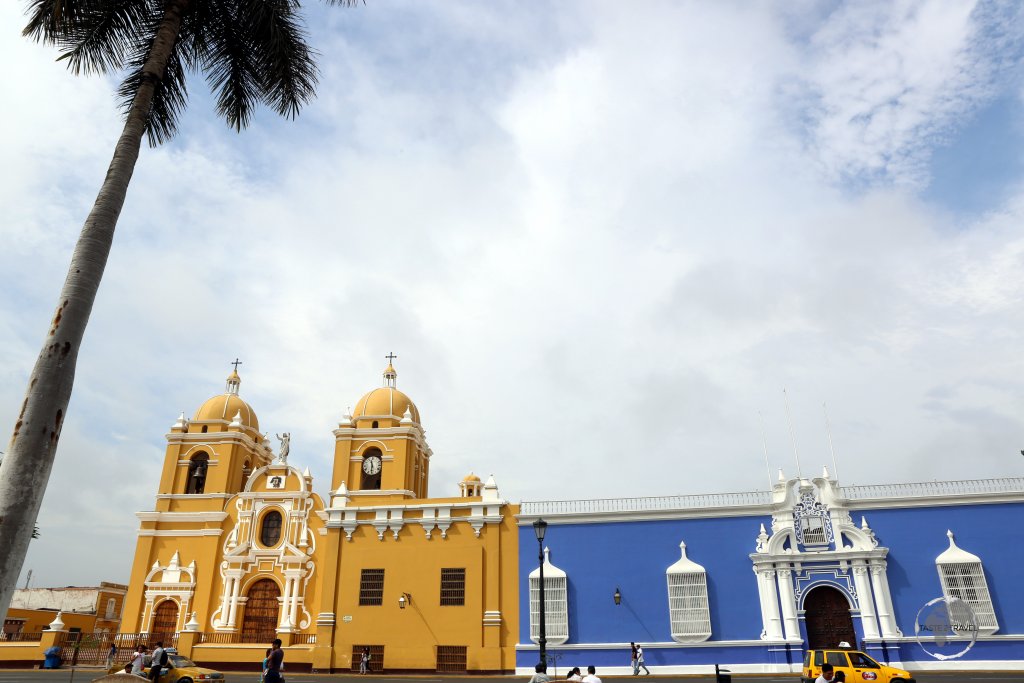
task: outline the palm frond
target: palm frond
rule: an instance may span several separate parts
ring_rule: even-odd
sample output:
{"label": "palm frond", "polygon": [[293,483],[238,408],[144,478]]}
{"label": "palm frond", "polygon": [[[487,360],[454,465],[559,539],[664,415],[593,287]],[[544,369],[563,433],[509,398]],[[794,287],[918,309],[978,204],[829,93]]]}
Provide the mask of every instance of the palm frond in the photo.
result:
{"label": "palm frond", "polygon": [[77,24],[83,6],[76,0],[30,0],[27,11],[29,22],[23,30],[23,35],[48,44],[57,44],[70,28]]}
{"label": "palm frond", "polygon": [[242,14],[245,18],[245,28],[257,59],[258,63],[262,100],[279,114],[288,118],[294,118],[302,106],[314,96],[317,82],[317,70],[313,55],[307,43],[307,34],[297,15],[297,5],[290,0],[257,0],[243,3]]}
{"label": "palm frond", "polygon": [[154,8],[148,0],[107,0],[100,2],[89,2],[76,23],[68,32],[64,42],[67,47],[59,59],[68,61],[70,69],[75,73],[102,73],[123,67],[125,58],[140,36],[155,30],[159,17],[159,7]]}
{"label": "palm frond", "polygon": [[243,23],[239,20],[237,3],[229,0],[209,0],[211,5],[211,16],[204,32],[206,48],[202,55],[203,67],[207,81],[217,98],[217,112],[226,119],[227,123],[239,131],[250,122],[253,107],[261,100],[260,76],[253,49],[247,38]]}
{"label": "palm frond", "polygon": [[[187,103],[187,76],[177,48],[172,51],[168,60],[163,78],[155,87],[151,108],[147,118],[145,131],[151,147],[155,147],[172,138],[177,131],[178,120]],[[117,95],[120,100],[122,112],[127,116],[143,79],[143,68],[149,55],[151,43],[143,43],[136,46],[128,66],[128,73],[118,89]]]}

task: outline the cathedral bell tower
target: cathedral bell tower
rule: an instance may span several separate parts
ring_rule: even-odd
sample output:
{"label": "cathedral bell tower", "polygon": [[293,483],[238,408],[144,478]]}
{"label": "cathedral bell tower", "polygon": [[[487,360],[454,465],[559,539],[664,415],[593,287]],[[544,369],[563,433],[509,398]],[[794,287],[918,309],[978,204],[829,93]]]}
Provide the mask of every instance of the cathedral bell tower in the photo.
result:
{"label": "cathedral bell tower", "polygon": [[358,401],[354,410],[343,417],[334,433],[336,438],[335,463],[331,490],[337,490],[343,483],[354,505],[389,503],[428,497],[429,462],[432,453],[426,442],[418,408],[409,397],[397,388],[397,373],[392,362],[397,357],[389,353],[388,364],[383,373],[383,385],[367,393]]}
{"label": "cathedral bell tower", "polygon": [[156,511],[178,511],[221,510],[226,497],[241,490],[252,471],[271,462],[272,453],[259,428],[258,418],[252,408],[239,394],[241,380],[236,367],[227,378],[224,393],[210,398],[202,404],[190,420],[183,413],[171,428],[158,493]]}

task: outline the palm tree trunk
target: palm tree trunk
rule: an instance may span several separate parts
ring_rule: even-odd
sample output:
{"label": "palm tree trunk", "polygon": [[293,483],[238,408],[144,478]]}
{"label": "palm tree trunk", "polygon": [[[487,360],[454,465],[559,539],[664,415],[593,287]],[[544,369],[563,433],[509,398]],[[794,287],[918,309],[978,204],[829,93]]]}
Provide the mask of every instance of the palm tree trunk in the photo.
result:
{"label": "palm tree trunk", "polygon": [[133,101],[102,185],[75,247],[68,272],[51,325],[29,380],[25,398],[0,469],[0,615],[6,614],[26,553],[54,460],[62,425],[72,390],[78,353],[108,257],[116,225],[136,163],[155,91],[163,77],[168,59],[174,47],[189,0],[169,0],[143,70],[143,78]]}

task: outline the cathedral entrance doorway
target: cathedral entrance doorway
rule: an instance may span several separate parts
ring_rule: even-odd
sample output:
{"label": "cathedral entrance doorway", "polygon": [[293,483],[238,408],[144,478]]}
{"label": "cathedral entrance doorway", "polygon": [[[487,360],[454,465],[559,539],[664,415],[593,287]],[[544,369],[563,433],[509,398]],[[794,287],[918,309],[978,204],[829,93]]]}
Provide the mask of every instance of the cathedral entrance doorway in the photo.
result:
{"label": "cathedral entrance doorway", "polygon": [[240,641],[244,643],[261,643],[270,644],[277,636],[278,615],[280,592],[276,582],[270,579],[263,579],[254,583],[249,589],[245,605],[240,636]]}
{"label": "cathedral entrance doorway", "polygon": [[170,647],[173,637],[177,630],[178,612],[178,606],[174,601],[169,599],[161,602],[157,607],[154,613],[150,638],[154,643],[160,641]]}
{"label": "cathedral entrance doorway", "polygon": [[846,598],[839,590],[826,586],[820,586],[811,590],[804,601],[805,619],[809,649],[836,648],[843,640],[856,648],[857,639],[849,604]]}

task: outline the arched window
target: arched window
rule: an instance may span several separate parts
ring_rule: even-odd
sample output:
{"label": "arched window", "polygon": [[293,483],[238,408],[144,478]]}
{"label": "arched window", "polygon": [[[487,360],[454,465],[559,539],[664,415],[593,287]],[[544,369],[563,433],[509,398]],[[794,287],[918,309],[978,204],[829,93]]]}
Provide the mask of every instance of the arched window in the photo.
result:
{"label": "arched window", "polygon": [[199,494],[204,493],[209,457],[206,453],[200,452],[192,456],[189,467],[186,484],[186,493],[191,494]]}
{"label": "arched window", "polygon": [[687,558],[685,542],[680,542],[681,558],[666,570],[671,631],[674,641],[684,643],[705,641],[711,636],[711,629],[706,574],[705,568]]}
{"label": "arched window", "polygon": [[282,514],[276,510],[272,510],[263,516],[260,534],[260,539],[262,544],[267,547],[273,547],[277,545],[281,538],[282,520]]}
{"label": "arched window", "polygon": [[201,431],[203,433],[207,433],[208,431],[208,427],[207,425],[203,425]]}
{"label": "arched window", "polygon": [[947,530],[949,548],[935,559],[944,597],[948,600],[957,599],[969,605],[975,618],[978,632],[983,635],[991,635],[999,629],[981,558],[960,548],[955,542],[953,531]]}
{"label": "arched window", "polygon": [[[544,595],[545,617],[545,635],[548,646],[564,644],[569,638],[567,574],[550,563],[549,549],[544,548]],[[535,642],[539,642],[539,624],[541,603],[540,598],[540,568],[532,571],[528,577],[530,598],[530,638]]]}
{"label": "arched window", "polygon": [[372,422],[372,428],[375,429],[379,428],[379,422],[375,420],[375,421]]}

